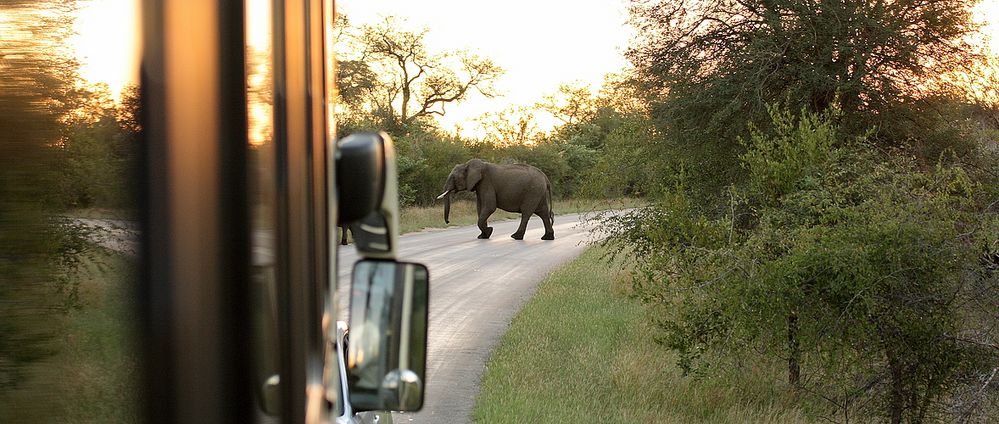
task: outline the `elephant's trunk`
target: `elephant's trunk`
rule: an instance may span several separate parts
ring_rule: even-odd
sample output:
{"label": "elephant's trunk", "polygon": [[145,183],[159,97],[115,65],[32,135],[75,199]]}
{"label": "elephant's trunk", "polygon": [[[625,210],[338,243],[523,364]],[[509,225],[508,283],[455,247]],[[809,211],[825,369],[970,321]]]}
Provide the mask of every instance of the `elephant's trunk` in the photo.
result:
{"label": "elephant's trunk", "polygon": [[444,219],[446,224],[449,224],[450,202],[450,195],[453,190],[454,192],[454,179],[453,175],[449,175],[444,187],[444,192],[440,194],[437,198],[438,200],[443,198],[445,202],[444,205]]}

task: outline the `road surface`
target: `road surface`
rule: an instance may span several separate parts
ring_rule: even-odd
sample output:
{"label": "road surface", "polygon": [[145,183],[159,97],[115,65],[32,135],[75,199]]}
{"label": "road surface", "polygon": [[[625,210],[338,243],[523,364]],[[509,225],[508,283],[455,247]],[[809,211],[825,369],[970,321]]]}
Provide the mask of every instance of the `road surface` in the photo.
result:
{"label": "road surface", "polygon": [[[580,224],[588,216],[579,214],[555,216],[556,241],[540,241],[544,231],[541,221],[534,217],[522,242],[509,237],[519,225],[519,220],[490,223],[495,229],[490,240],[478,240],[478,227],[472,226],[407,234],[401,237],[399,260],[424,263],[428,268],[430,275],[429,339],[425,402],[423,409],[417,413],[394,413],[394,423],[445,423],[452,424],[469,423],[486,361],[516,313],[533,294],[538,283],[552,271],[579,255],[593,239],[592,225]],[[355,250],[350,246],[341,246],[338,262],[340,281],[350,281],[350,268],[357,258]],[[343,311],[346,307],[349,288],[342,284],[338,289],[338,301]]]}
{"label": "road surface", "polygon": [[[407,234],[400,237],[399,260],[422,263],[428,267],[431,281],[430,294],[427,377],[424,408],[418,413],[396,413],[393,418],[396,423],[443,423],[452,424],[469,423],[486,361],[515,314],[533,294],[538,283],[552,271],[579,255],[594,238],[592,226],[585,224],[585,213],[555,216],[555,241],[539,240],[545,231],[539,218],[533,217],[523,240],[519,242],[509,237],[519,225],[519,219],[490,223],[495,228],[490,240],[478,240],[478,227],[469,226]],[[97,241],[107,248],[132,255],[136,253],[137,231],[133,223],[108,220],[76,219],[77,223],[97,230]],[[353,246],[339,246],[339,286],[337,294],[340,310],[338,319],[345,319],[349,300],[350,267],[358,259]],[[273,235],[264,231],[254,231],[254,263],[271,263],[273,255],[269,248],[273,243]]]}

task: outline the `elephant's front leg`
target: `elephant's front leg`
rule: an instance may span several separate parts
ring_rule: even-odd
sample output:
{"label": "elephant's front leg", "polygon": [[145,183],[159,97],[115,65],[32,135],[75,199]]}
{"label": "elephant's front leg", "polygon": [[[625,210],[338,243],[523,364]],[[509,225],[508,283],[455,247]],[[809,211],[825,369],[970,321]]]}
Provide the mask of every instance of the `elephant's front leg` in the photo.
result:
{"label": "elephant's front leg", "polygon": [[487,226],[487,219],[495,210],[495,206],[490,207],[487,202],[483,202],[483,199],[477,197],[478,227],[481,232],[478,238],[481,239],[489,239],[493,231],[492,227]]}
{"label": "elephant's front leg", "polygon": [[341,240],[340,244],[343,245],[347,245],[348,243],[348,237],[347,233],[348,227],[345,225],[341,226],[340,225],[341,233]]}
{"label": "elephant's front leg", "polygon": [[522,240],[526,232],[527,225],[531,215],[531,213],[527,212],[522,212],[522,216],[520,225],[515,233],[512,234],[511,237],[516,240]]}

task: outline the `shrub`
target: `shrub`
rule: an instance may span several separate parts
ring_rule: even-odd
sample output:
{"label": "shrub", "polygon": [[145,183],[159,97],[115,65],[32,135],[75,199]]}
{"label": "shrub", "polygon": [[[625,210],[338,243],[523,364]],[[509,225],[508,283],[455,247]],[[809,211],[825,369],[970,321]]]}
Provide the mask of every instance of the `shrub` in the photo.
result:
{"label": "shrub", "polygon": [[995,277],[976,278],[981,246],[999,234],[996,219],[982,219],[982,189],[960,166],[917,167],[912,160],[887,156],[860,139],[842,139],[832,118],[803,113],[800,118],[772,109],[773,134],[753,130],[740,161],[748,176],[746,185],[730,188],[728,210],[720,215],[699,209],[682,184],[675,187],[655,206],[609,221],[610,244],[637,252],[641,273],[635,281],[635,293],[652,306],[661,331],[657,340],[679,353],[681,368],[699,375],[712,372],[703,354],[712,351],[749,355],[758,352],[787,361],[787,384],[795,390],[830,402],[840,414],[861,412],[880,415],[894,422],[919,422],[953,412],[955,394],[979,381],[997,359],[994,317],[976,310],[999,310],[999,283]]}

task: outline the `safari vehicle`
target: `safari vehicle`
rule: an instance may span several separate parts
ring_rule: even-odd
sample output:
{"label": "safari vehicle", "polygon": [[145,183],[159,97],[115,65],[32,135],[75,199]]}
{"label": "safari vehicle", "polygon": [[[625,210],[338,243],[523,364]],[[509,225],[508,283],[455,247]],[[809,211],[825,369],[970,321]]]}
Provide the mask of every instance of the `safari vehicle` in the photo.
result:
{"label": "safari vehicle", "polygon": [[[142,110],[142,223],[139,345],[142,351],[143,418],[150,423],[302,423],[390,421],[392,416],[364,411],[414,411],[422,407],[427,325],[428,273],[424,266],[396,261],[398,209],[392,142],[385,134],[357,134],[335,143],[335,128],[330,116],[332,61],[326,48],[334,12],[329,0],[271,1],[269,19],[272,44],[266,60],[273,66],[268,93],[274,133],[266,143],[254,143],[248,135],[246,16],[242,0],[151,0],[143,5]],[[348,282],[337,281],[336,224],[354,223],[356,246],[363,259],[354,265],[349,327],[337,318],[336,287]]]}

